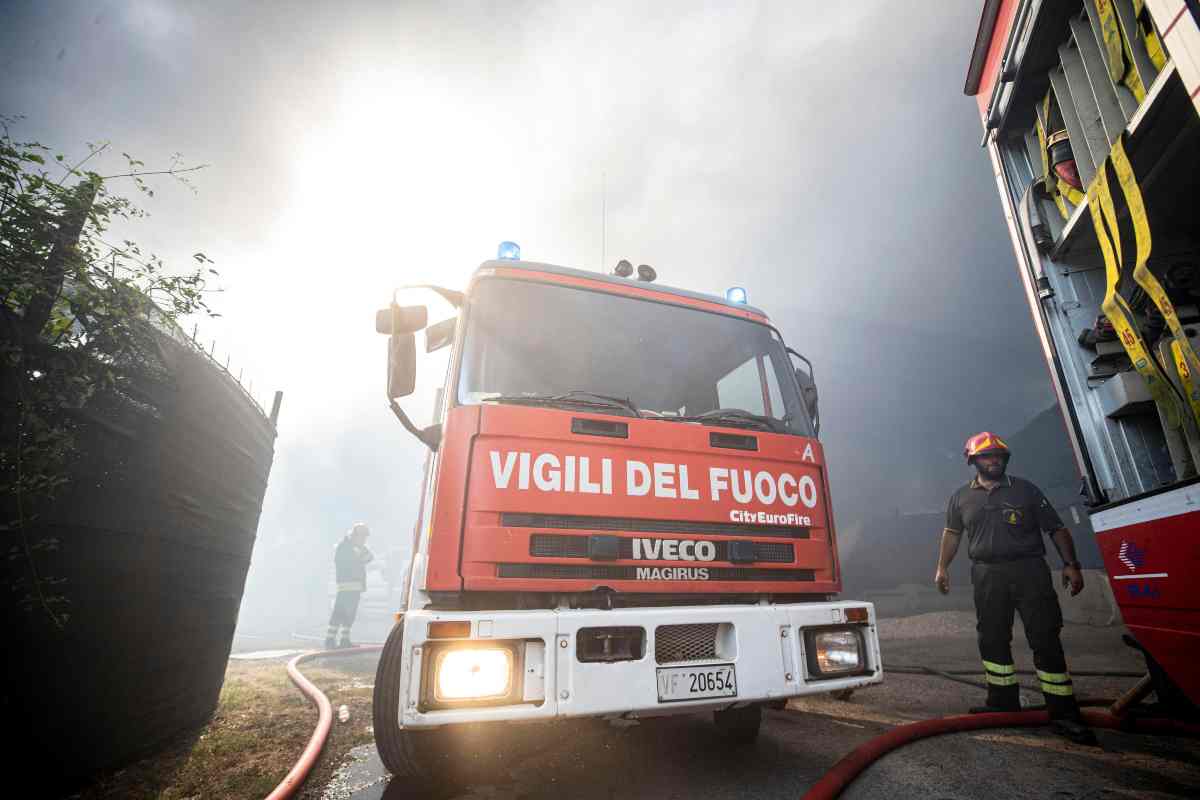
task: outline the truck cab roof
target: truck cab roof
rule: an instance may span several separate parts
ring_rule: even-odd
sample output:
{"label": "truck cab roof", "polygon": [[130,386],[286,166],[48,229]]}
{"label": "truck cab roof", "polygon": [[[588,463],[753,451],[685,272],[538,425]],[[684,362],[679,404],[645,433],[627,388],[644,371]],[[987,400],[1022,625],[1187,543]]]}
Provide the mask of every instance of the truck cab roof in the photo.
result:
{"label": "truck cab roof", "polygon": [[484,271],[500,269],[547,273],[573,278],[583,279],[605,283],[624,288],[634,288],[716,304],[740,312],[749,312],[765,321],[768,319],[767,314],[759,308],[746,304],[732,302],[723,297],[665,285],[655,282],[640,281],[632,278],[624,278],[614,275],[537,262],[510,260],[489,260],[480,265],[472,279]]}

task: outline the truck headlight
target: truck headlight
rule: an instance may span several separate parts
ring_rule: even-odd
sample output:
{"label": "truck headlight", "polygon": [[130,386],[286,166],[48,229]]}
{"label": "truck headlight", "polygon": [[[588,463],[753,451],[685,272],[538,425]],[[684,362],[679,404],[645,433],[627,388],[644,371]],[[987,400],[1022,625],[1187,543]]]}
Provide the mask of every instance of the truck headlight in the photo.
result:
{"label": "truck headlight", "polygon": [[852,628],[836,628],[838,629],[805,630],[806,652],[810,675],[814,679],[841,677],[865,672],[864,641],[859,630]]}
{"label": "truck headlight", "polygon": [[514,660],[512,650],[502,647],[489,646],[485,647],[458,647],[437,652],[434,668],[434,699],[439,702],[468,701],[507,697],[512,691],[513,668]]}

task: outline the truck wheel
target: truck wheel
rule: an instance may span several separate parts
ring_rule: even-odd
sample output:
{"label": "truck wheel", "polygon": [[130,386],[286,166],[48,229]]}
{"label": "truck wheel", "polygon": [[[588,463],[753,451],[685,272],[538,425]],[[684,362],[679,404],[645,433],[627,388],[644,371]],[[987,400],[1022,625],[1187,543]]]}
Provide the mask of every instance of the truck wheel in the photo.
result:
{"label": "truck wheel", "polygon": [[754,742],[758,736],[761,727],[762,709],[758,704],[744,707],[713,711],[714,721],[718,729],[732,742],[736,744],[749,744]]}
{"label": "truck wheel", "polygon": [[458,788],[472,782],[494,780],[506,764],[502,752],[506,740],[500,723],[479,723],[457,724],[433,729],[405,730],[400,727],[400,678],[403,659],[403,620],[393,627],[384,645],[377,668],[373,699],[373,722],[376,747],[383,765],[396,779],[393,783],[399,790],[397,797],[423,797]]}
{"label": "truck wheel", "polygon": [[386,640],[378,663],[373,694],[373,726],[377,749],[385,768],[397,777],[413,777],[419,770],[419,765],[414,762],[413,754],[400,727],[399,712],[400,681],[403,653],[403,621],[394,624]]}
{"label": "truck wheel", "polygon": [[419,793],[434,783],[436,763],[427,756],[437,752],[435,739],[444,733],[439,729],[424,731],[406,731],[401,728],[399,713],[401,668],[403,659],[403,621],[393,627],[386,640],[378,663],[373,694],[373,725],[377,750],[384,766],[395,777],[402,780],[406,788]]}

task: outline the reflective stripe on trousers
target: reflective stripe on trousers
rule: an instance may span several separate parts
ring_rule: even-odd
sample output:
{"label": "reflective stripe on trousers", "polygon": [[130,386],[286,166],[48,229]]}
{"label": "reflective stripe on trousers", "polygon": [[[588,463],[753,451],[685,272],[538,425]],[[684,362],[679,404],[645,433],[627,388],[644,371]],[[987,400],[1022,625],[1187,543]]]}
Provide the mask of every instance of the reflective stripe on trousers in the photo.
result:
{"label": "reflective stripe on trousers", "polygon": [[1000,686],[1014,686],[1018,683],[1015,674],[1015,665],[1011,664],[1001,664],[993,662],[987,660],[983,660],[986,680],[989,685]]}
{"label": "reflective stripe on trousers", "polygon": [[1073,695],[1073,683],[1068,672],[1048,672],[1038,669],[1037,673],[1043,692],[1048,695],[1054,695],[1064,697]]}

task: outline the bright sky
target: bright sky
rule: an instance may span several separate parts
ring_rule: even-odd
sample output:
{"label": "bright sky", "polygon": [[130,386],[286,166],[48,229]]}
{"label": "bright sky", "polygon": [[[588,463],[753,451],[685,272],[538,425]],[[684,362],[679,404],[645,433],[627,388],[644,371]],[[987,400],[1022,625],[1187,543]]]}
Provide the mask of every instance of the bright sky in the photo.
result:
{"label": "bright sky", "polygon": [[154,166],[180,151],[191,162],[213,165],[195,176],[198,195],[164,182],[134,237],[181,264],[199,249],[215,259],[224,292],[212,300],[222,319],[200,321],[201,340],[215,340],[265,405],[276,388],[285,391],[276,458],[260,529],[256,569],[283,543],[311,542],[322,554],[355,519],[367,519],[384,540],[407,541],[422,449],[390,418],[383,398],[384,340],[372,332],[373,314],[402,283],[433,282],[459,288],[502,239],[518,241],[526,258],[591,269],[600,267],[602,195],[607,195],[608,267],[620,257],[656,266],[662,282],[717,294],[735,282],[774,317],[788,341],[816,361],[837,503],[845,516],[937,504],[957,472],[962,439],[978,429],[1013,430],[1051,401],[1016,279],[972,100],[960,94],[979,13],[978,3],[805,3],[353,2],[293,4],[8,0],[0,43],[0,113],[26,115],[17,133],[78,154],[86,141],[108,140]]}

